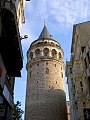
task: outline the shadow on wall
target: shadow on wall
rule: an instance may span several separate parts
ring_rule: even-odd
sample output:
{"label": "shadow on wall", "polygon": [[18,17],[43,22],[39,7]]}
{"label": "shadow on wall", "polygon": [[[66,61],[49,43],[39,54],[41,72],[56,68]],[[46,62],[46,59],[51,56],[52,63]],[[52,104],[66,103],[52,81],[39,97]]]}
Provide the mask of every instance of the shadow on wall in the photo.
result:
{"label": "shadow on wall", "polygon": [[50,88],[49,90],[42,90],[38,93],[37,98],[37,100],[34,99],[34,100],[31,104],[27,106],[26,115],[26,119],[24,120],[29,120],[28,118],[30,118],[30,120],[63,120],[67,120],[67,116],[66,101],[66,97],[65,92],[59,89]]}

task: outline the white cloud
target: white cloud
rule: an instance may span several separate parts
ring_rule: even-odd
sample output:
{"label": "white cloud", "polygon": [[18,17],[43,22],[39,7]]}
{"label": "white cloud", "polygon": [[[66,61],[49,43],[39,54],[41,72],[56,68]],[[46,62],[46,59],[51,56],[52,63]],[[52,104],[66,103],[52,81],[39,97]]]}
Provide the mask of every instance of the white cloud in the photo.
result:
{"label": "white cloud", "polygon": [[37,0],[33,0],[29,2],[26,2],[25,10],[27,11],[25,13],[26,19],[27,20],[23,30],[23,34],[28,34],[30,36],[28,40],[23,40],[22,44],[23,43],[26,46],[32,42],[33,39],[34,41],[36,37],[37,39],[39,29],[41,29],[40,27],[42,23],[44,20],[45,17],[47,22],[48,20],[49,26],[50,24],[53,29],[54,27],[54,30],[66,27],[69,27],[76,23],[81,22],[88,20],[88,19],[90,15],[90,10],[89,12],[90,8],[89,10],[90,3],[89,0],[52,0],[54,1],[50,0],[38,0],[38,3]]}
{"label": "white cloud", "polygon": [[86,19],[87,19],[88,12],[87,9],[89,5],[88,4],[89,0],[74,0],[76,1],[72,0],[52,0],[54,1],[50,0],[41,0],[37,2],[36,0],[33,0],[32,4],[31,2],[31,6],[34,6],[30,8],[34,9],[33,10],[33,13],[30,13],[38,17],[43,17],[41,18],[47,17],[45,18],[51,17],[57,21],[55,22],[62,22],[67,24],[70,23],[68,24],[72,23],[71,24],[77,21],[77,19],[81,18]]}

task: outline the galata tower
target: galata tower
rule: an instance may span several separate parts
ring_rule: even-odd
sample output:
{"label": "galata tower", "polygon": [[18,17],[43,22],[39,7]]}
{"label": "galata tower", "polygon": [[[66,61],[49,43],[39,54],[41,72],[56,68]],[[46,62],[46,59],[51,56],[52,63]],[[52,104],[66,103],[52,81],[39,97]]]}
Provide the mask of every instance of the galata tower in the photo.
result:
{"label": "galata tower", "polygon": [[64,83],[64,67],[63,57],[64,53],[59,43],[50,35],[48,31],[45,23],[44,22],[44,27],[38,39],[31,43],[29,50],[27,52],[27,63],[26,67],[27,71],[27,82],[26,97],[25,116],[25,120],[67,120],[66,103],[66,99]]}

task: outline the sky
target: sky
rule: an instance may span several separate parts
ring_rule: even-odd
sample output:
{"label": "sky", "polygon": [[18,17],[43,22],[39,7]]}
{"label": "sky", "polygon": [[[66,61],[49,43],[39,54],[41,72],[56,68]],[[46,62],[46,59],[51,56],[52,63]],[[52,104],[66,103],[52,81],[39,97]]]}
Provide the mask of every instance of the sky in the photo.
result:
{"label": "sky", "polygon": [[[54,37],[53,38],[59,42],[64,52],[64,57],[63,59],[65,64],[66,64],[66,60],[68,60],[70,59],[70,55],[71,45],[72,40],[73,26],[74,24],[78,24],[83,22],[90,21],[90,0],[51,0],[32,0],[25,3],[25,12],[24,10],[25,16],[25,24],[23,24],[21,36],[28,35],[28,39],[24,39],[21,41],[22,45],[23,55],[23,68],[21,72],[22,76],[21,78],[16,78],[15,82],[14,95],[14,101],[20,101],[21,103],[21,108],[24,112],[25,110],[25,99],[26,93],[27,75],[26,67],[27,59],[27,51],[32,41],[36,40],[39,36],[44,26],[44,18],[46,21],[46,25],[50,34]],[[68,91],[66,81],[67,80],[65,76],[66,95],[66,99],[69,100],[68,93]],[[24,114],[23,115],[24,117]]]}

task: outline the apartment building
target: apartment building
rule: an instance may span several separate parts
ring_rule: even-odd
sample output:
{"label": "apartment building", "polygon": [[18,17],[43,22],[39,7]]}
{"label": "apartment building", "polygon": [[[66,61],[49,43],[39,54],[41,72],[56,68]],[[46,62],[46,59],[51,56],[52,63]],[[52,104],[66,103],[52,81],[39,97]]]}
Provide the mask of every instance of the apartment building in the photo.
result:
{"label": "apartment building", "polygon": [[70,112],[71,120],[89,120],[90,118],[90,22],[88,22],[90,21],[74,25],[73,30],[72,44],[71,49],[71,57],[70,61],[66,61],[66,73],[68,86],[69,90],[70,106]]}
{"label": "apartment building", "polygon": [[0,0],[0,120],[8,120],[11,108],[13,107],[13,97],[14,85],[15,77],[20,77],[21,75],[21,70],[23,67],[23,55],[21,41],[20,35],[22,23],[24,23],[25,22],[24,11],[25,0]]}

